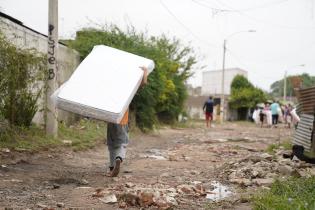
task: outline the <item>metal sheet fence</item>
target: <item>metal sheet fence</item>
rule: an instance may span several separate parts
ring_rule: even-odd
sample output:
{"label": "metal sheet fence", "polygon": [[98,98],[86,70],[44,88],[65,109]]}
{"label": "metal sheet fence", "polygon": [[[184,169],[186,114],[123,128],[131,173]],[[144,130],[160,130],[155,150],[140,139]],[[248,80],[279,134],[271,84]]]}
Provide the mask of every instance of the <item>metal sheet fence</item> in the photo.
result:
{"label": "metal sheet fence", "polygon": [[293,138],[293,144],[305,146],[304,147],[306,151],[311,151],[314,146],[315,146],[313,141],[315,141],[314,136],[315,125],[314,121],[315,111],[315,86],[313,87],[299,90],[298,93],[299,108],[301,113],[300,120],[300,121],[297,128]]}

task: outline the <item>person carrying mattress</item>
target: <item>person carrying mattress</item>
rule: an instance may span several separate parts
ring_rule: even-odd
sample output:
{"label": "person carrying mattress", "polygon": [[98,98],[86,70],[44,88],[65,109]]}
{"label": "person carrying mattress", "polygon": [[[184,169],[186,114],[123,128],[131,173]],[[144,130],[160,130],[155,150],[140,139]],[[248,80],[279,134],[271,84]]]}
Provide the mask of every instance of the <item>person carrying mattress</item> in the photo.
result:
{"label": "person carrying mattress", "polygon": [[[129,128],[128,129],[129,110],[127,110],[119,124],[113,123],[107,123],[107,143],[109,154],[109,161],[110,159],[109,168],[109,172],[105,175],[111,177],[116,177],[119,173],[121,164],[125,158],[126,154],[126,151],[129,140],[128,132]],[[143,86],[148,83],[147,82],[148,70],[144,67],[140,67],[143,71],[143,75],[141,83],[141,86]]]}

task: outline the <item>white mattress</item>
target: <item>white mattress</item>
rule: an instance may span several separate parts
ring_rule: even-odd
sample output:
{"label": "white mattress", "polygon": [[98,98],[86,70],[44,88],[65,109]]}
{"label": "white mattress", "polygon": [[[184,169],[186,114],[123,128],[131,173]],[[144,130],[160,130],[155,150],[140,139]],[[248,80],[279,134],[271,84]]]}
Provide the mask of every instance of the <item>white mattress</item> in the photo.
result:
{"label": "white mattress", "polygon": [[154,63],[152,60],[123,51],[102,45],[99,45],[94,47],[90,54],[85,58],[77,68],[68,81],[57,90],[55,92],[52,96],[54,99],[58,108],[85,116],[110,122],[119,123],[122,118],[139,87],[143,76],[143,70],[139,67],[143,66],[147,68],[149,74],[154,68]]}

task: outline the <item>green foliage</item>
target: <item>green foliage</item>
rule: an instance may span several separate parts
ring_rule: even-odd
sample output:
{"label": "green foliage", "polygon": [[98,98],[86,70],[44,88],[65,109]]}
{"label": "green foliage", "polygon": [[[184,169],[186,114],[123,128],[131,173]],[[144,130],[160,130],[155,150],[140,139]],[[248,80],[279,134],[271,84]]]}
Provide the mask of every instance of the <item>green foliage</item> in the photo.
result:
{"label": "green foliage", "polygon": [[[61,146],[67,146],[71,148],[76,151],[81,150],[88,149],[94,147],[98,143],[104,141],[104,133],[106,133],[105,127],[105,123],[96,121],[88,120],[82,120],[71,126],[67,126],[64,124],[59,124],[58,138],[54,138],[46,135],[45,129],[32,125],[28,128],[19,127],[15,127],[9,128],[4,125],[0,124],[0,148],[8,148],[12,150],[17,150],[38,151],[46,149],[50,149]],[[71,142],[71,144],[64,144],[62,140],[66,140]]]}
{"label": "green foliage", "polygon": [[[306,73],[302,73],[304,74],[288,76],[286,82],[287,80],[287,83],[286,92],[288,96],[295,96],[295,93],[294,88],[292,82],[297,79],[300,79],[301,81],[301,87],[304,88],[315,86],[315,76],[310,76],[310,75]],[[270,88],[271,88],[271,92],[272,96],[276,97],[280,97],[283,96],[284,86],[284,78],[273,83]]]}
{"label": "green foliage", "polygon": [[40,81],[43,81],[43,76],[46,69],[46,64],[44,56],[40,56],[34,49],[22,49],[18,48],[6,40],[0,32],[0,49],[1,53],[0,58],[0,114],[9,121],[10,125],[25,126],[30,126],[32,119],[38,108],[36,103],[42,91],[39,87]]}
{"label": "green foliage", "polygon": [[90,120],[86,120],[85,119],[78,121],[75,125],[69,126],[64,125],[66,124],[59,124],[58,137],[61,140],[69,140],[72,142],[70,146],[71,146],[74,151],[82,150],[86,149],[93,148],[97,142],[101,142],[104,141],[104,134],[106,133],[105,124],[106,123],[98,121]]}
{"label": "green foliage", "polygon": [[249,82],[247,78],[242,75],[236,75],[233,79],[233,80],[231,84],[231,90],[234,91],[232,90],[237,90],[246,88],[247,89],[255,87]]}
{"label": "green foliage", "polygon": [[287,180],[283,181],[276,180],[272,185],[270,190],[265,190],[261,193],[253,197],[253,205],[255,210],[302,210],[315,209],[315,176],[310,178],[291,178]]}
{"label": "green foliage", "polygon": [[260,89],[253,86],[245,77],[241,75],[236,75],[238,76],[235,76],[231,84],[231,96],[229,100],[230,106],[234,109],[250,108],[255,107],[256,104],[263,102],[266,100],[266,94]]}
{"label": "green foliage", "polygon": [[78,51],[83,59],[87,56],[94,46],[102,44],[119,49],[154,60],[155,64],[155,70],[148,76],[148,84],[139,90],[132,102],[130,107],[131,111],[135,112],[135,118],[138,127],[142,129],[152,129],[155,124],[160,120],[164,122],[171,123],[176,121],[177,117],[183,110],[183,105],[187,95],[187,91],[185,85],[185,81],[192,75],[191,70],[196,61],[191,48],[182,46],[179,40],[175,39],[170,39],[163,35],[159,37],[148,37],[143,33],[137,33],[134,28],[130,28],[125,32],[115,26],[105,26],[103,30],[91,29],[84,29],[77,32],[76,40],[70,40],[66,41],[69,45]]}
{"label": "green foliage", "polygon": [[276,153],[276,149],[277,151],[280,147],[284,147],[282,148],[286,150],[290,150],[292,149],[292,145],[291,141],[292,143],[291,139],[287,139],[285,140],[284,140],[280,143],[276,144],[272,144],[268,145],[267,150],[266,148],[266,152],[268,152],[270,154],[274,154]]}

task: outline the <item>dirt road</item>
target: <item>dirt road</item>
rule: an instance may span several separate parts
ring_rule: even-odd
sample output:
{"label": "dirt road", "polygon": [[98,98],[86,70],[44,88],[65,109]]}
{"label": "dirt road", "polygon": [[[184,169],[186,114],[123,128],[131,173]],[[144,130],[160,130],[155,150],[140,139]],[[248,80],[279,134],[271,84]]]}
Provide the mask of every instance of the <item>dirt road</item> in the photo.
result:
{"label": "dirt road", "polygon": [[[164,128],[153,134],[144,134],[132,136],[127,155],[128,159],[123,162],[123,167],[119,177],[115,178],[104,177],[108,153],[104,144],[100,143],[93,149],[76,153],[65,148],[52,151],[44,151],[34,154],[11,152],[1,152],[0,181],[0,207],[20,207],[34,209],[83,208],[108,209],[126,208],[137,209],[141,207],[153,209],[165,209],[169,208],[180,209],[208,209],[213,208],[250,209],[250,204],[246,200],[242,199],[243,195],[260,186],[252,183],[240,185],[237,181],[233,182],[229,181],[224,171],[229,163],[234,163],[251,155],[262,155],[270,143],[277,143],[286,139],[291,135],[291,131],[283,128],[270,129],[266,128],[258,128],[249,123],[228,123],[223,126],[217,125],[213,128],[207,129],[200,123],[195,123],[193,127],[177,129]],[[228,187],[226,190],[222,185],[217,189],[214,180]]]}

